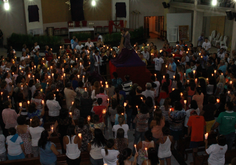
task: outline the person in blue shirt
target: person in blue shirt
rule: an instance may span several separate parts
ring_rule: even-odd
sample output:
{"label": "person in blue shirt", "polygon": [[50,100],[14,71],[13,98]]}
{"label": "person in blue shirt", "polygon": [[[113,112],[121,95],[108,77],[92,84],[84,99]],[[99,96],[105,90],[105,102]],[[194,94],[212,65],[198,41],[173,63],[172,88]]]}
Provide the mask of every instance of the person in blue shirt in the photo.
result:
{"label": "person in blue shirt", "polygon": [[41,134],[41,136],[38,142],[39,149],[40,153],[40,163],[43,165],[56,165],[57,161],[57,155],[61,154],[57,151],[56,146],[55,144],[50,141],[49,140],[50,136],[52,133],[52,131],[51,130],[48,134],[48,131],[44,130]]}
{"label": "person in blue shirt", "polygon": [[71,44],[71,48],[74,49],[73,45],[76,38],[74,35],[70,42]]}
{"label": "person in blue shirt", "polygon": [[220,63],[218,67],[219,67],[218,70],[220,70],[225,74],[227,67],[225,64],[225,61],[224,60],[220,60]]}

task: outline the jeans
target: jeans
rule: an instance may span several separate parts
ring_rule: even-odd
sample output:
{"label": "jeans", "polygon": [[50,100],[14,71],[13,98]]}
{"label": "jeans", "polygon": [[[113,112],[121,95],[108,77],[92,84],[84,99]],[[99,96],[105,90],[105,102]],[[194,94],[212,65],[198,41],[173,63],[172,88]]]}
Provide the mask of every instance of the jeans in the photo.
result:
{"label": "jeans", "polygon": [[226,142],[228,146],[228,150],[231,150],[233,145],[233,143],[235,140],[235,132],[233,132],[227,135],[225,135],[226,139]]}
{"label": "jeans", "polygon": [[90,155],[90,159],[91,165],[103,165],[103,159],[93,159]]}
{"label": "jeans", "polygon": [[[144,134],[145,136],[145,132],[141,132],[135,131],[135,135],[134,144],[136,144],[137,145],[139,141],[140,137],[142,142],[143,141],[145,140]],[[133,148],[133,154],[135,154],[135,148]]]}

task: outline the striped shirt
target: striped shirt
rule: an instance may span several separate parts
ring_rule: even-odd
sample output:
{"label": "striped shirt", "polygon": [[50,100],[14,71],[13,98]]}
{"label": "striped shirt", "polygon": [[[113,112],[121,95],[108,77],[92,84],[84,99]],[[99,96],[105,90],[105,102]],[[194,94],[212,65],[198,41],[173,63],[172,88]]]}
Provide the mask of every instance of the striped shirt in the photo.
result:
{"label": "striped shirt", "polygon": [[125,90],[126,96],[130,94],[129,93],[131,89],[132,85],[132,81],[127,81],[122,84],[123,90],[124,92]]}

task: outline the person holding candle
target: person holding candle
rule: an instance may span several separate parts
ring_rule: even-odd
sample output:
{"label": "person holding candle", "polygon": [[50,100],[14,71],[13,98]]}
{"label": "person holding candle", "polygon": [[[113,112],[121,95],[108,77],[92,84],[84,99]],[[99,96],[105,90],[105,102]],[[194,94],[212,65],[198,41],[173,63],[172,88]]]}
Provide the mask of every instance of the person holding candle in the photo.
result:
{"label": "person holding candle", "polygon": [[25,153],[27,158],[31,158],[32,149],[30,137],[29,127],[30,126],[26,125],[26,118],[23,116],[19,116],[17,119],[18,126],[17,124],[16,129],[17,134],[21,137],[21,138],[23,142],[24,148],[24,153]]}
{"label": "person holding candle", "polygon": [[43,111],[41,112],[40,110],[36,109],[36,107],[35,103],[31,103],[30,105],[29,103],[28,110],[28,116],[29,118],[33,118],[35,116],[39,117],[37,118],[43,117],[45,112],[43,107]]}
{"label": "person holding candle", "polygon": [[67,82],[64,90],[64,93],[66,101],[66,105],[68,109],[72,106],[72,101],[74,101],[76,94],[76,92],[72,89],[72,85],[69,81],[68,84]]}
{"label": "person holding candle", "polygon": [[[81,152],[80,147],[81,147],[82,139],[76,135],[76,130],[74,125],[70,125],[67,130],[67,135],[63,137],[63,146],[66,150],[66,161],[68,165],[79,165],[81,160],[81,155],[80,157]],[[82,136],[81,138],[83,138]]]}
{"label": "person holding candle", "polygon": [[114,72],[112,73],[114,78],[112,80],[112,84],[115,88],[122,84],[123,81],[122,80],[119,76],[118,78],[118,73],[116,72]]}
{"label": "person holding candle", "polygon": [[39,151],[40,155],[40,163],[44,165],[56,165],[57,160],[57,156],[61,154],[57,151],[56,146],[53,142],[49,141],[50,135],[51,137],[52,132],[47,132],[49,131],[44,130],[41,134],[40,138],[38,142]]}
{"label": "person holding candle", "polygon": [[81,117],[79,118],[78,119],[78,126],[76,130],[77,134],[81,133],[82,138],[80,150],[81,152],[86,151],[87,151],[88,143],[89,142],[92,140],[92,134],[90,130],[89,129],[89,125],[87,124],[83,124],[85,123],[85,119]]}
{"label": "person holding candle", "polygon": [[136,165],[137,163],[137,161],[138,153],[135,154],[134,159],[135,160],[131,161],[130,160],[132,157],[132,150],[129,148],[124,148],[126,149],[122,150],[122,153],[121,151],[118,157],[119,157],[119,158],[117,162],[117,165]]}
{"label": "person holding candle", "polygon": [[104,116],[106,113],[106,111],[104,115],[103,113],[103,110],[106,110],[107,107],[102,105],[103,100],[101,99],[103,98],[98,98],[97,101],[97,105],[94,106],[91,111],[92,112],[98,115],[99,115],[99,121],[102,122],[104,121]]}
{"label": "person holding candle", "polygon": [[32,152],[33,157],[38,157],[39,153],[38,142],[41,134],[44,130],[44,128],[40,126],[41,124],[39,118],[35,116],[36,117],[33,117],[31,122],[30,123],[29,131],[31,136],[31,140]]}
{"label": "person holding candle", "polygon": [[[147,159],[148,157],[147,150],[152,147],[154,147],[154,140],[153,142],[152,138],[153,140],[152,133],[151,131],[146,131],[144,136],[145,138],[145,139],[140,141],[137,145],[138,156],[138,160],[137,162],[142,165],[143,161]],[[133,153],[134,155],[134,150]]]}
{"label": "person holding candle", "polygon": [[99,122],[99,116],[95,114],[94,116],[93,114],[93,117],[91,121],[88,121],[88,123],[90,127],[90,131],[93,133],[95,129],[101,129],[104,133],[104,130],[105,126],[106,126],[104,122]]}
{"label": "person holding candle", "polygon": [[228,148],[227,144],[226,143],[226,139],[224,135],[220,135],[216,137],[217,143],[218,144],[213,144],[208,147],[210,148],[207,148],[208,144],[208,140],[206,138],[205,141],[205,145],[206,153],[209,155],[208,162],[209,165],[224,165],[225,163],[225,154]]}
{"label": "person holding candle", "polygon": [[115,143],[113,139],[109,139],[106,143],[106,145],[104,149],[101,149],[101,152],[103,159],[104,164],[111,165],[117,165],[118,156],[120,153],[119,151],[115,149]]}
{"label": "person holding candle", "polygon": [[108,97],[105,93],[104,95],[104,89],[102,86],[100,89],[100,93],[96,95],[96,98],[102,98],[102,104],[100,105],[104,106],[107,106],[108,102],[107,101]]}
{"label": "person holding candle", "polygon": [[188,128],[188,132],[187,136],[191,136],[190,144],[190,148],[194,149],[193,150],[193,162],[195,163],[196,161],[198,149],[199,144],[205,139],[203,139],[205,132],[205,128],[206,124],[205,120],[203,116],[199,116],[196,111],[191,111],[189,119],[187,124]]}
{"label": "person holding candle", "polygon": [[59,138],[62,148],[62,153],[65,153],[65,149],[63,145],[63,137],[67,135],[67,130],[70,125],[75,125],[74,121],[69,115],[69,111],[66,109],[61,109],[60,112],[60,114],[58,118],[57,118],[55,123],[54,124],[53,128],[56,132],[57,130],[57,126],[58,128],[58,132],[55,133],[58,133]]}
{"label": "person holding candle", "polygon": [[162,85],[162,86],[159,97],[158,97],[157,101],[161,107],[164,103],[165,99],[169,97],[169,93],[168,86],[167,82],[164,82]]}
{"label": "person holding candle", "polygon": [[204,95],[200,86],[199,85],[196,89],[196,93],[195,94],[192,98],[192,100],[196,100],[197,103],[200,110],[201,111],[202,111],[204,98]]}
{"label": "person holding candle", "polygon": [[216,120],[215,124],[212,126],[211,131],[213,131],[217,128],[219,127],[219,133],[225,136],[226,138],[226,142],[228,146],[228,150],[231,150],[233,146],[233,143],[235,139],[235,135],[236,121],[236,112],[233,111],[233,107],[234,107],[232,102],[227,102],[225,106],[225,112],[221,112]]}
{"label": "person holding candle", "polygon": [[94,137],[92,141],[88,143],[88,149],[90,156],[90,163],[93,165],[103,165],[103,157],[101,153],[102,148],[105,147],[106,143],[107,140],[105,138],[102,131],[100,130],[102,129],[95,129],[94,132]]}
{"label": "person holding candle", "polygon": [[115,123],[115,116],[117,113],[117,100],[116,99],[112,99],[109,105],[108,112],[110,116],[109,118],[112,126],[112,128]]}
{"label": "person holding candle", "polygon": [[95,100],[96,99],[96,95],[100,93],[100,83],[97,81],[95,81],[92,87],[91,98],[91,99]]}
{"label": "person holding candle", "polygon": [[115,134],[115,138],[116,138],[117,132],[119,128],[122,128],[124,131],[124,138],[127,138],[128,140],[128,133],[127,135],[129,128],[130,127],[126,124],[125,123],[125,117],[122,115],[121,114],[118,118],[118,120],[119,124],[115,124],[112,129],[112,130]]}

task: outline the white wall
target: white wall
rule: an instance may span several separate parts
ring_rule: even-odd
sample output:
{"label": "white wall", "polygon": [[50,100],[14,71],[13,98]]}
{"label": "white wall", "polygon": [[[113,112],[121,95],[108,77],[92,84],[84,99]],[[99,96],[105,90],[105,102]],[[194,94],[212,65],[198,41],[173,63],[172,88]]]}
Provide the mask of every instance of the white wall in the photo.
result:
{"label": "white wall", "polygon": [[4,40],[3,44],[6,45],[7,43],[7,38],[11,36],[12,33],[18,33],[25,34],[26,32],[25,20],[24,11],[24,7],[23,0],[10,0],[10,9],[9,11],[5,11],[2,4],[0,7],[0,28],[2,31],[4,35]]}
{"label": "white wall", "polygon": [[113,21],[116,20],[116,8],[115,4],[118,2],[125,2],[126,4],[126,18],[117,18],[117,20],[122,20],[127,21],[126,27],[128,28],[130,27],[129,25],[130,11],[130,5],[129,0],[112,0],[112,19]]}
{"label": "white wall", "polygon": [[[42,11],[41,0],[24,0],[25,15],[26,25],[27,33],[29,34],[31,30],[38,29],[40,29],[41,33],[43,33],[43,24]],[[37,5],[39,9],[39,22],[29,22],[28,15],[28,6],[31,5]]]}
{"label": "white wall", "polygon": [[147,16],[164,16],[164,7],[162,6],[162,2],[164,1],[156,0],[130,0],[130,13],[133,11],[137,10],[138,11],[141,13],[139,16],[136,16],[136,24],[134,20],[134,15],[132,15],[130,14],[130,28],[137,28],[143,26],[144,26],[144,17]]}
{"label": "white wall", "polygon": [[190,41],[192,38],[192,34],[191,36],[192,30],[192,14],[190,13],[168,13],[167,16],[167,34],[168,32],[168,28],[174,27],[178,27],[182,25],[188,25],[189,27],[189,37]]}

